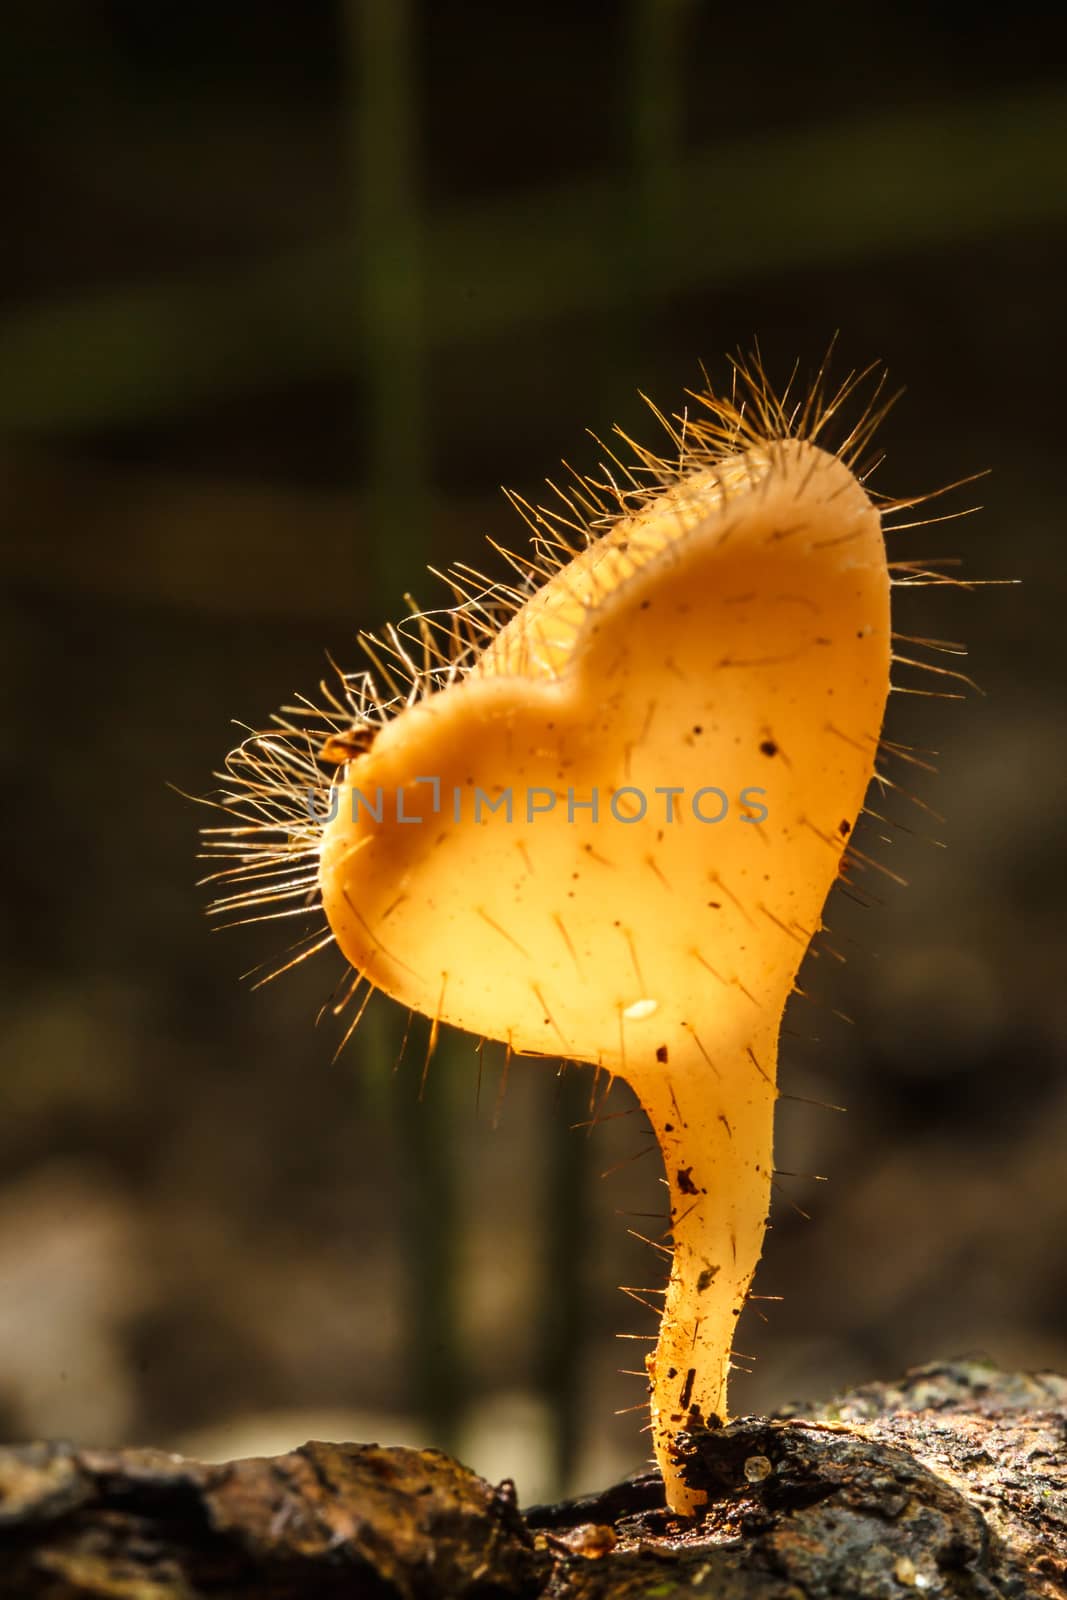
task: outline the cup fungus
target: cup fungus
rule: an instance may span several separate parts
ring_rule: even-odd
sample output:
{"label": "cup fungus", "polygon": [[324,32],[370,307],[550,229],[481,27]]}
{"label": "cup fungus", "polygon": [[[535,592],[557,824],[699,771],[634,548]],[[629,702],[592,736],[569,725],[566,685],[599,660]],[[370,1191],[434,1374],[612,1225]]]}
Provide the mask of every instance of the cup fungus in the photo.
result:
{"label": "cup fungus", "polygon": [[342,678],[342,692],[277,718],[278,731],[248,739],[226,765],[237,825],[216,831],[214,844],[238,852],[224,909],[290,916],[321,904],[327,923],[285,965],[335,940],[353,970],[347,997],[379,989],[432,1020],[505,1042],[510,1051],[590,1063],[630,1083],[656,1133],[669,1185],[672,1257],[657,1345],[647,1362],[653,1443],[672,1510],[693,1513],[703,1498],[686,1487],[676,1449],[679,1433],[725,1418],[734,1333],[760,1256],[769,1205],[779,1026],[797,973],[846,854],[874,767],[891,678],[890,585],[881,517],[903,503],[871,498],[857,465],[878,420],[877,393],[835,452],[824,441],[856,383],[826,396],[821,375],[804,404],[774,397],[759,366],[737,365],[730,398],[696,394],[697,412],[667,423],[672,455],[665,460],[635,445],[624,487],[579,479],[561,514],[524,508],[535,534],[532,556],[509,558],[521,581],[513,588],[452,574],[454,605],[364,640],[374,671]]}

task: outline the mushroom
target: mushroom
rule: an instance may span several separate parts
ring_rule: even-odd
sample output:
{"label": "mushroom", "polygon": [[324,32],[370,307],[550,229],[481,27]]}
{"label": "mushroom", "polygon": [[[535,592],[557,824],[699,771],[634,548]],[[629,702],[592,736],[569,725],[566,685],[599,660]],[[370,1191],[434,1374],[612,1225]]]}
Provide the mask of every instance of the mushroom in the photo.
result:
{"label": "mushroom", "polygon": [[[454,604],[366,642],[377,672],[350,679],[326,707],[327,743],[305,716],[244,744],[230,761],[231,799],[243,821],[217,841],[238,851],[237,890],[222,903],[242,911],[319,892],[329,928],[294,959],[333,939],[361,981],[433,1020],[504,1042],[512,1052],[590,1063],[630,1084],[656,1133],[669,1186],[672,1257],[657,1345],[647,1361],[653,1443],[671,1510],[693,1514],[704,1498],[686,1485],[677,1444],[681,1433],[725,1419],[733,1340],[761,1252],[770,1196],[778,1037],[784,1008],[842,862],[874,768],[890,680],[890,583],[879,510],[853,469],[878,419],[873,400],[836,453],[823,440],[854,382],[825,399],[820,378],[807,402],[788,412],[756,368],[739,365],[732,397],[696,394],[700,410],[671,424],[669,460],[632,445],[634,465],[625,487],[580,481],[561,516],[525,508],[536,533],[533,556],[511,558],[521,583],[477,589],[453,575]],[[321,762],[336,769],[324,792]]]}

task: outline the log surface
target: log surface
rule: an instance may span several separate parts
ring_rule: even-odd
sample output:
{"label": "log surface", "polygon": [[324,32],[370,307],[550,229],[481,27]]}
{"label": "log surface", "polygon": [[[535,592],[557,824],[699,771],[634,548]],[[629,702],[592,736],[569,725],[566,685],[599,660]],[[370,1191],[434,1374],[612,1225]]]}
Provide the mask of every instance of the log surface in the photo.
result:
{"label": "log surface", "polygon": [[824,1407],[798,1408],[778,1418],[744,1418],[687,1439],[687,1476],[709,1495],[704,1518],[689,1523],[666,1513],[655,1474],[634,1478],[598,1495],[520,1512],[509,1484],[493,1487],[439,1451],[312,1442],[282,1457],[206,1464],[151,1450],[99,1451],[52,1443],[0,1448],[0,1597],[114,1597],[120,1600],[186,1600],[232,1596],[277,1600],[358,1597],[377,1600],[629,1600],[694,1596],[741,1600],[900,1600],[909,1593],[977,1600],[1054,1600],[1067,1595],[1067,1378],[1004,1373],[980,1363],[942,1363],[916,1370],[899,1383],[861,1388]]}

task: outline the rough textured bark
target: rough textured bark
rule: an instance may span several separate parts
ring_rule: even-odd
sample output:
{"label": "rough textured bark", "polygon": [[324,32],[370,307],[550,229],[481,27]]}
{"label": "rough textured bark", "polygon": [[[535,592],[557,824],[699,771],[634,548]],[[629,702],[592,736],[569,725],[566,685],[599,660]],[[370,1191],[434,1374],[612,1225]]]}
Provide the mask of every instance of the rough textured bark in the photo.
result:
{"label": "rough textured bark", "polygon": [[932,1596],[1047,1600],[1067,1594],[1067,1380],[1053,1375],[1007,1375],[981,1364],[955,1363],[919,1368],[898,1385],[871,1385],[829,1405],[773,1419],[747,1418],[686,1439],[686,1471],[693,1486],[709,1493],[705,1518],[688,1523],[663,1511],[661,1483],[650,1473],[592,1497],[520,1513],[508,1485],[494,1488],[439,1452],[313,1443],[280,1458],[206,1465],[150,1450],[110,1452],[37,1444],[0,1450],[0,1596],[197,1600],[201,1597],[366,1597],[370,1600],[510,1600],[631,1600],[693,1595],[733,1600],[886,1600],[914,1591]]}

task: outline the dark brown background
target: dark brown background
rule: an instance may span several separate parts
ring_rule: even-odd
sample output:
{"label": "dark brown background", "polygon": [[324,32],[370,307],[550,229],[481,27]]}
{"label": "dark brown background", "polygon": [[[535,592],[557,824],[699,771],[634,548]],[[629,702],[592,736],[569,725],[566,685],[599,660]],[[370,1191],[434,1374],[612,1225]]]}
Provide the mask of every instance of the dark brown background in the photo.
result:
{"label": "dark brown background", "polygon": [[199,1447],[224,1455],[328,1436],[448,1443],[490,1476],[513,1472],[524,1496],[595,1483],[641,1462],[637,1383],[614,1376],[651,1320],[615,1290],[655,1270],[619,1214],[659,1205],[652,1157],[597,1177],[646,1143],[632,1116],[581,1133],[589,1081],[518,1062],[494,1131],[500,1060],[489,1056],[479,1103],[470,1041],[446,1042],[416,1105],[424,1035],[394,1077],[397,1017],[383,1004],[333,1067],[334,1036],[311,1022],[336,973],[327,961],[252,994],[238,975],[281,948],[277,925],[213,937],[195,884],[198,811],[171,788],[203,795],[241,720],[256,726],[337,660],[355,667],[354,631],[400,613],[405,589],[437,602],[425,565],[487,558],[483,534],[525,538],[497,483],[534,495],[561,455],[589,470],[613,421],[653,440],[638,388],[673,410],[707,363],[758,335],[772,375],[811,370],[838,328],[840,372],[881,356],[909,391],[884,427],[883,489],[908,494],[989,467],[977,517],[898,536],[908,554],[963,555],[969,575],[1022,578],[1022,587],[901,595],[905,630],[967,640],[986,699],[894,703],[892,729],[943,754],[918,792],[947,819],[912,818],[949,848],[898,833],[887,859],[913,883],[864,913],[840,903],[831,920],[848,965],[810,964],[828,1003],[792,1011],[782,1059],[785,1089],[850,1106],[848,1117],[783,1103],[780,1163],[833,1181],[783,1180],[759,1288],[786,1298],[742,1329],[756,1375],[737,1382],[738,1407],[764,1408],[938,1355],[983,1349],[1005,1365],[1067,1365],[1062,757],[1063,285],[1067,271],[1067,86],[1052,23],[968,13],[965,27],[917,8],[721,8],[696,0],[605,3],[53,4],[5,6],[0,28],[4,308],[0,320],[0,505],[5,543],[7,988],[0,1030],[0,1434]]}

